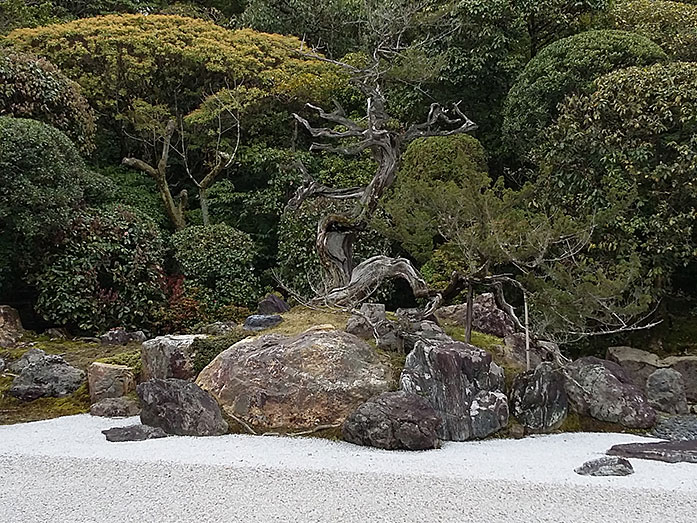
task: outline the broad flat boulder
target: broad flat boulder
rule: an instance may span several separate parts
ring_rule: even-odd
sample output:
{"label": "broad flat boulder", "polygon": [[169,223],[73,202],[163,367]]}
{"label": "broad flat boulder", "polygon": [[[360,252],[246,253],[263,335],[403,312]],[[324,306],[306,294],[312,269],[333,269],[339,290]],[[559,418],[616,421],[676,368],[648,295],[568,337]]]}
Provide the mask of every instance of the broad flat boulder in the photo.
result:
{"label": "broad flat boulder", "polygon": [[616,445],[610,448],[607,452],[608,455],[619,456],[626,458],[644,459],[675,463],[682,462],[697,463],[697,440],[691,440],[689,441],[670,441],[650,443],[633,443]]}
{"label": "broad flat boulder", "polygon": [[593,357],[583,357],[566,366],[565,388],[570,405],[575,412],[602,421],[620,424],[629,428],[651,428],[656,420],[656,413],[650,405],[643,391],[636,386],[622,368],[616,363]]}
{"label": "broad flat boulder", "polygon": [[140,417],[143,424],[161,428],[169,434],[192,436],[212,436],[225,434],[229,427],[224,420],[219,406],[213,397],[194,383],[184,380],[170,378],[168,379],[153,379],[137,385],[137,393],[140,399],[142,408]]}
{"label": "broad flat boulder", "polygon": [[8,394],[25,401],[31,401],[43,397],[64,397],[76,391],[84,381],[86,375],[83,371],[69,365],[62,357],[55,355],[46,355],[39,360],[25,366],[13,381]]}
{"label": "broad flat boulder", "polygon": [[141,355],[143,379],[148,380],[155,378],[163,379],[172,378],[190,380],[195,378],[194,363],[194,355],[191,347],[196,339],[205,335],[198,334],[196,335],[169,335],[157,337],[143,343]]}
{"label": "broad flat boulder", "polygon": [[643,350],[625,346],[609,347],[606,355],[608,360],[616,363],[621,366],[633,383],[644,391],[648,376],[658,369],[667,366],[657,355]]}
{"label": "broad flat boulder", "polygon": [[659,368],[648,377],[646,384],[646,392],[649,403],[653,408],[659,411],[671,414],[687,414],[688,408],[682,374],[675,370],[670,368]]}
{"label": "broad flat boulder", "polygon": [[247,317],[243,325],[244,330],[257,332],[269,329],[281,323],[284,319],[279,315],[264,315],[258,314]]}
{"label": "broad flat boulder", "polygon": [[634,470],[630,462],[624,458],[616,456],[605,456],[600,458],[588,461],[574,471],[578,474],[590,476],[625,476],[633,474]]}
{"label": "broad flat boulder", "polygon": [[158,427],[154,427],[143,425],[132,425],[134,426],[112,428],[101,431],[109,442],[118,442],[141,441],[152,439],[157,439],[167,437],[168,435],[165,431]]}
{"label": "broad flat boulder", "polygon": [[402,391],[387,392],[375,397],[364,403],[345,420],[342,429],[343,439],[351,443],[391,450],[423,450],[436,448],[440,445],[436,430],[443,421],[425,398]]}
{"label": "broad flat boulder", "polygon": [[291,432],[311,430],[319,426],[339,426],[361,404],[374,396],[392,389],[391,369],[381,361],[375,351],[366,342],[351,334],[331,328],[317,327],[295,336],[269,334],[242,340],[221,353],[200,373],[197,383],[214,396],[228,415],[239,420],[245,429],[257,432]]}
{"label": "broad flat boulder", "polygon": [[0,305],[0,347],[11,347],[21,338],[24,333],[24,329],[21,322],[18,312],[13,308],[7,305]]}
{"label": "broad flat boulder", "polygon": [[[473,304],[472,317],[472,323],[475,330],[502,338],[515,332],[515,325],[505,312],[497,307],[493,293],[484,293],[475,297]],[[448,306],[442,307],[435,312],[438,320],[462,326],[466,325],[467,308],[466,304]]]}
{"label": "broad flat boulder", "polygon": [[697,356],[676,356],[663,359],[662,363],[676,371],[680,372],[682,376],[684,384],[686,397],[689,403],[697,403]]}
{"label": "broad flat boulder", "polygon": [[443,420],[437,434],[442,440],[461,441],[486,437],[506,426],[508,419],[508,409],[507,398],[503,393],[504,381],[504,371],[493,362],[490,354],[472,345],[453,341],[422,341],[417,342],[413,350],[407,356],[404,369],[401,375],[401,387],[404,391],[420,395],[427,399]]}
{"label": "broad flat boulder", "polygon": [[140,412],[140,404],[136,399],[128,397],[121,397],[117,398],[105,398],[91,405],[90,410],[90,414],[94,416],[111,418],[116,417],[130,417],[138,415]]}
{"label": "broad flat boulder", "polygon": [[290,306],[280,297],[275,294],[270,293],[258,302],[257,312],[261,315],[269,315],[278,314],[290,311]]}
{"label": "broad flat boulder", "polygon": [[118,398],[126,395],[135,390],[136,384],[134,374],[128,366],[93,362],[88,369],[88,385],[90,397],[90,402],[95,403],[106,398]]}
{"label": "broad flat boulder", "polygon": [[547,433],[557,429],[566,418],[568,410],[568,403],[564,385],[565,381],[562,373],[554,368],[551,363],[541,363],[535,370],[519,374],[514,380],[510,394],[510,403],[511,413],[526,430],[531,433]]}

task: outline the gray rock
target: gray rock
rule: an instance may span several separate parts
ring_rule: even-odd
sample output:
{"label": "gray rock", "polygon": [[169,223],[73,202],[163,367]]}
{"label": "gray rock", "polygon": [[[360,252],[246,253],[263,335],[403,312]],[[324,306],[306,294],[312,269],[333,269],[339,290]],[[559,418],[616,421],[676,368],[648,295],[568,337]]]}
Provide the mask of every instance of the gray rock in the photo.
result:
{"label": "gray rock", "polygon": [[609,347],[607,353],[607,359],[620,365],[631,380],[636,386],[644,390],[648,376],[658,369],[666,366],[657,355],[646,351],[625,346]]}
{"label": "gray rock", "polygon": [[658,438],[668,440],[674,441],[697,440],[697,415],[691,414],[686,415],[666,416],[661,416],[652,431],[652,435]]}
{"label": "gray rock", "polygon": [[136,383],[134,374],[128,366],[93,362],[88,369],[88,386],[91,402],[94,403],[106,398],[118,398],[126,395],[135,390]]}
{"label": "gray rock", "polygon": [[422,320],[417,322],[413,322],[410,326],[410,330],[402,333],[403,340],[403,347],[406,352],[410,352],[415,348],[416,342],[423,340],[428,340],[434,342],[440,342],[447,343],[456,341],[447,335],[439,325],[429,320]]}
{"label": "gray rock", "polygon": [[23,369],[30,365],[30,364],[40,362],[45,358],[46,354],[42,349],[32,348],[27,351],[17,360],[10,364],[9,369],[13,373],[17,374],[21,373]]}
{"label": "gray rock", "polygon": [[59,328],[53,327],[55,328],[50,328],[46,330],[43,334],[48,337],[52,340],[66,340],[69,338],[69,334],[65,328]]}
{"label": "gray rock", "polygon": [[583,357],[566,366],[565,388],[571,408],[578,413],[602,421],[620,424],[629,428],[650,428],[656,422],[656,413],[650,405],[643,391],[634,385],[622,368],[616,363],[592,357]]}
{"label": "gray rock", "polygon": [[635,443],[615,445],[607,451],[607,455],[620,456],[626,458],[646,459],[674,463],[682,462],[697,463],[697,441],[693,440],[689,441],[671,441],[651,443]]}
{"label": "gray rock", "polygon": [[410,450],[425,450],[439,447],[439,441],[436,431],[442,420],[426,399],[416,395],[400,391],[398,392],[387,392],[373,398],[363,404],[347,418],[342,427],[342,435],[345,440],[355,444],[391,450],[401,449]]}
{"label": "gray rock", "polygon": [[374,332],[371,323],[378,328],[378,333],[380,333],[380,327],[387,322],[385,305],[374,303],[363,303],[359,310],[361,314],[355,314],[350,317],[347,323],[346,332],[350,333],[363,339],[369,340],[374,338]]}
{"label": "gray rock", "polygon": [[150,439],[155,439],[167,437],[169,435],[158,427],[152,427],[144,425],[133,425],[133,426],[113,428],[104,430],[102,432],[106,437],[107,441],[114,442],[142,441]]}
{"label": "gray rock", "polygon": [[646,384],[646,391],[649,403],[653,408],[662,412],[674,414],[687,414],[688,408],[682,375],[679,372],[669,368],[660,368],[653,372],[648,378]]}
{"label": "gray rock", "polygon": [[[502,338],[515,332],[515,326],[512,320],[506,315],[504,311],[498,308],[492,293],[485,293],[475,297],[473,304],[472,317],[472,323],[475,330]],[[439,320],[455,324],[461,326],[465,326],[466,322],[467,308],[467,304],[461,304],[441,308],[435,313]]]}
{"label": "gray rock", "polygon": [[157,337],[142,343],[142,355],[141,353],[143,379],[147,380],[155,378],[164,379],[168,378],[195,379],[194,362],[195,355],[192,350],[192,345],[195,339],[206,335],[170,335]]}
{"label": "gray rock", "polygon": [[130,332],[120,326],[119,328],[112,329],[99,336],[100,343],[104,345],[125,345],[132,342],[141,343],[147,340],[147,338],[143,331],[138,331]]}
{"label": "gray rock", "polygon": [[689,403],[697,403],[697,356],[676,356],[663,359],[662,362],[665,366],[668,366],[681,374],[683,379],[686,397]]}
{"label": "gray rock", "polygon": [[219,405],[211,395],[192,382],[171,378],[169,379],[153,379],[137,385],[137,393],[141,402],[141,420],[143,424],[161,428],[166,432],[170,434],[194,436],[211,436],[225,434],[228,429],[228,425],[223,419]]}
{"label": "gray rock", "polygon": [[234,331],[238,328],[237,324],[233,322],[216,322],[206,325],[199,330],[203,334],[215,336],[219,336],[228,334]]}
{"label": "gray rock", "polygon": [[218,355],[199,375],[197,383],[215,397],[227,414],[242,422],[240,430],[260,432],[299,432],[326,425],[340,425],[361,404],[376,395],[392,389],[391,369],[381,361],[373,348],[357,337],[329,326],[314,328],[295,336],[269,334],[240,341]]}
{"label": "gray rock", "polygon": [[4,372],[4,371],[6,367],[6,363],[4,359],[0,357],[0,373]]}
{"label": "gray rock", "polygon": [[510,400],[511,414],[525,427],[527,432],[536,433],[547,433],[559,428],[567,416],[568,404],[564,384],[564,375],[559,371],[555,370],[551,363],[541,363],[535,370],[519,374],[514,380],[510,394]]}
{"label": "gray rock", "polygon": [[118,398],[105,398],[91,405],[90,410],[90,414],[94,416],[105,417],[129,417],[138,415],[140,412],[140,405],[136,399],[127,397],[120,397]]}
{"label": "gray rock", "polygon": [[634,470],[630,462],[625,458],[614,456],[607,456],[592,460],[585,463],[580,467],[575,469],[575,472],[580,475],[595,476],[625,476],[633,474]]}
{"label": "gray rock", "polygon": [[266,295],[263,299],[259,301],[257,311],[259,315],[270,315],[283,313],[290,310],[290,306],[280,297],[271,293]]}
{"label": "gray rock", "polygon": [[[527,368],[527,359],[525,337],[525,333],[515,333],[505,337],[501,355],[505,361],[514,366],[524,370]],[[543,361],[549,361],[553,359],[553,354],[558,348],[554,343],[532,339],[530,341],[530,363],[531,369],[536,369]]]}
{"label": "gray rock", "polygon": [[69,395],[79,388],[85,378],[85,372],[69,365],[62,357],[54,355],[46,355],[41,359],[30,363],[24,367],[18,376],[14,379],[9,392],[12,396],[25,401],[31,401],[45,396],[54,397],[61,397]]}
{"label": "gray rock", "polygon": [[418,341],[407,357],[401,377],[401,387],[404,391],[420,395],[426,398],[444,420],[438,432],[439,437],[444,440],[461,441],[484,437],[506,426],[508,419],[508,406],[503,393],[504,381],[504,371],[493,362],[490,354],[472,345],[451,341]]}
{"label": "gray rock", "polygon": [[12,307],[5,305],[0,305],[0,347],[11,347],[18,341],[19,341],[24,333],[24,329],[21,322],[18,312]]}
{"label": "gray rock", "polygon": [[283,318],[279,315],[252,315],[247,317],[242,328],[248,331],[262,331],[274,327],[283,321]]}

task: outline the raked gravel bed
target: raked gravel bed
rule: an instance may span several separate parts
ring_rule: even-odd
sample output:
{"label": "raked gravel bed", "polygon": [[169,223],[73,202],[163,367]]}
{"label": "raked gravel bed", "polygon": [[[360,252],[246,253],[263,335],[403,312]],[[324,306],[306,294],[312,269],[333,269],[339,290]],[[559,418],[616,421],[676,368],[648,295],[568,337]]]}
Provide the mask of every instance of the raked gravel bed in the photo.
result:
{"label": "raked gravel bed", "polygon": [[228,521],[427,522],[431,521],[524,522],[692,522],[697,521],[697,464],[670,464],[632,459],[636,474],[627,477],[599,478],[577,476],[573,469],[587,460],[601,456],[612,444],[652,440],[624,434],[566,434],[522,439],[444,444],[440,450],[413,453],[381,451],[338,442],[304,438],[259,437],[233,435],[203,438],[177,437],[129,443],[108,443],[100,430],[137,422],[137,418],[114,420],[80,415],[33,423],[0,427],[0,522],[217,522]]}

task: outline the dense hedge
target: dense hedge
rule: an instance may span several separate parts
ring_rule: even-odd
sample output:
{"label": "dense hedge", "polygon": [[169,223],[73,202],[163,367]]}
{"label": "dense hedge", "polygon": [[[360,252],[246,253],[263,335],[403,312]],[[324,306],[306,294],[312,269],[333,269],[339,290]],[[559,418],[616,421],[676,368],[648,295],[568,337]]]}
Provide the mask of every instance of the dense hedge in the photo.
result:
{"label": "dense hedge", "polygon": [[540,134],[557,116],[559,103],[569,94],[587,92],[592,89],[593,80],[610,71],[631,66],[647,65],[667,60],[666,56],[659,46],[642,36],[621,31],[605,30],[585,32],[557,41],[546,47],[528,63],[507,96],[504,111],[503,135],[507,149],[523,157],[535,146],[539,144]]}

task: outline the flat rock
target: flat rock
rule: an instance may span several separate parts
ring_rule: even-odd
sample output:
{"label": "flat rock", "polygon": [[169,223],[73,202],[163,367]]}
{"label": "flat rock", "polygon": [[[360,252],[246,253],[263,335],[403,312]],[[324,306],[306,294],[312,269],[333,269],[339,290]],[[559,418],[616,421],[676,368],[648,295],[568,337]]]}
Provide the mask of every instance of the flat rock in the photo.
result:
{"label": "flat rock", "polygon": [[583,357],[566,366],[565,389],[570,406],[575,412],[601,421],[619,424],[629,428],[651,428],[656,420],[655,410],[650,406],[644,392],[633,383],[622,367],[616,363],[593,357]]}
{"label": "flat rock", "polygon": [[155,378],[161,379],[172,378],[191,380],[195,378],[194,361],[194,355],[192,349],[193,342],[198,338],[206,336],[201,334],[195,335],[169,335],[157,337],[143,343],[141,353],[143,378],[145,381]]}
{"label": "flat rock", "polygon": [[651,443],[633,443],[616,445],[607,451],[607,454],[613,456],[620,456],[625,458],[646,459],[674,463],[682,462],[697,463],[697,441],[692,440],[690,441],[671,441]]}
{"label": "flat rock", "polygon": [[243,423],[241,430],[260,432],[294,432],[311,430],[319,426],[340,426],[358,406],[372,397],[392,389],[391,369],[381,361],[373,348],[356,336],[330,327],[314,328],[295,336],[269,334],[242,340],[221,353],[202,371],[197,380],[198,384],[214,396],[227,414]]}
{"label": "flat rock", "polygon": [[342,435],[345,440],[351,443],[391,450],[423,450],[436,448],[440,445],[436,430],[443,421],[425,398],[399,390],[398,392],[387,392],[373,398],[364,403],[346,419],[342,428]]}
{"label": "flat rock", "polygon": [[624,458],[616,456],[607,456],[592,460],[585,463],[580,467],[575,469],[575,472],[580,475],[595,476],[625,476],[633,474],[634,470],[630,462]]}
{"label": "flat rock", "polygon": [[41,359],[24,366],[21,372],[13,381],[8,394],[25,401],[31,401],[43,397],[64,397],[76,391],[85,380],[85,372],[69,365],[62,357],[55,355],[45,355]]}
{"label": "flat rock", "polygon": [[248,331],[262,331],[273,327],[281,323],[284,319],[279,315],[264,315],[258,314],[247,317],[242,328]]}
{"label": "flat rock", "polygon": [[414,349],[407,356],[404,369],[401,375],[401,387],[404,391],[420,395],[427,399],[443,420],[437,435],[443,440],[462,441],[485,437],[503,428],[508,423],[508,405],[506,397],[503,393],[504,381],[504,371],[493,362],[490,354],[472,345],[453,341],[422,341],[417,342]]}
{"label": "flat rock", "polygon": [[568,403],[564,385],[564,377],[561,371],[555,370],[551,363],[540,363],[534,371],[525,372],[517,375],[513,382],[510,394],[510,401],[511,413],[529,433],[547,433],[557,429],[566,418],[568,410]]}
{"label": "flat rock", "polygon": [[88,367],[88,385],[90,397],[90,402],[95,403],[106,398],[118,398],[126,395],[134,391],[136,386],[135,377],[130,367],[122,365],[117,365],[95,362]]}
{"label": "flat rock", "polygon": [[113,428],[107,429],[102,431],[108,441],[113,442],[143,441],[150,439],[155,439],[167,437],[168,435],[165,431],[158,427],[154,427],[143,425],[133,425],[133,426]]}
{"label": "flat rock", "polygon": [[162,428],[166,432],[170,434],[192,436],[210,436],[226,434],[228,426],[224,420],[219,406],[213,397],[194,383],[184,380],[170,378],[168,379],[153,379],[137,385],[137,392],[142,406],[141,415],[141,422],[145,425]]}
{"label": "flat rock", "polygon": [[122,397],[118,398],[105,398],[91,405],[90,410],[90,414],[94,416],[114,418],[115,417],[129,417],[138,415],[141,411],[139,403],[136,399],[128,397]]}

